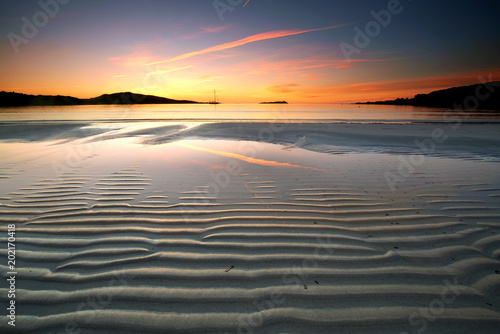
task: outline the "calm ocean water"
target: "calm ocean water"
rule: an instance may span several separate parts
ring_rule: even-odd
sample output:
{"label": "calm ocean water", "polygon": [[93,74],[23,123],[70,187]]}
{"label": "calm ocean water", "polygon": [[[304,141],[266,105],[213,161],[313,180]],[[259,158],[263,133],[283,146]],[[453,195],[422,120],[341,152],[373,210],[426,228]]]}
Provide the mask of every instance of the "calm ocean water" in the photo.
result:
{"label": "calm ocean water", "polygon": [[456,118],[465,119],[469,121],[481,120],[500,121],[500,113],[490,112],[470,112],[465,116],[439,108],[433,108],[406,106],[335,104],[290,104],[286,105],[276,104],[265,105],[253,104],[224,104],[218,105],[191,104],[187,105],[98,105],[76,106],[23,107],[0,108],[0,121],[42,120],[89,121],[157,120],[166,121],[236,121],[240,120],[257,121],[319,121],[323,122],[334,121],[402,122],[411,121],[445,121]]}

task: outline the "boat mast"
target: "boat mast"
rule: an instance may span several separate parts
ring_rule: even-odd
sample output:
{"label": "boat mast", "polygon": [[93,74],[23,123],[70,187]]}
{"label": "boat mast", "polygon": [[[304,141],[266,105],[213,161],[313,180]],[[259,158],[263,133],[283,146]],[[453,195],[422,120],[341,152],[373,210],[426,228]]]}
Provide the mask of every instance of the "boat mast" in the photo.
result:
{"label": "boat mast", "polygon": [[217,102],[216,90],[214,88],[214,96],[213,100],[209,101],[209,104],[219,104],[218,100]]}

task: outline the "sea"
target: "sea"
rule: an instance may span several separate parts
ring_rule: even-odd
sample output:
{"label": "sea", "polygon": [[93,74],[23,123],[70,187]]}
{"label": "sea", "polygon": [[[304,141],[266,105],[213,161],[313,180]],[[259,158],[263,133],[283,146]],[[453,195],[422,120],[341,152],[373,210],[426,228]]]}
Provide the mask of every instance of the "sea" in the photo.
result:
{"label": "sea", "polygon": [[103,105],[57,106],[9,107],[0,108],[0,122],[13,121],[158,121],[206,122],[239,121],[271,121],[278,122],[282,121],[301,122],[428,122],[445,122],[457,119],[473,122],[500,122],[500,112],[470,110],[466,112],[462,112],[450,109],[407,106],[340,104],[222,104],[218,105],[198,104],[165,104],[145,105],[137,104],[135,105]]}

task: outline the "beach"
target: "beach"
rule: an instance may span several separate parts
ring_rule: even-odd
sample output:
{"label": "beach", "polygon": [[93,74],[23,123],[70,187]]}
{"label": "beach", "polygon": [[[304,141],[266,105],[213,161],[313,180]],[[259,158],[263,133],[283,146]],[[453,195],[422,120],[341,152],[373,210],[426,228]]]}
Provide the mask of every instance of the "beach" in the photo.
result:
{"label": "beach", "polygon": [[300,1],[202,0],[94,1],[40,0],[0,2],[0,34],[4,36],[0,56],[0,289],[0,334],[500,334],[500,42],[500,1],[401,1]]}
{"label": "beach", "polygon": [[[15,299],[8,297],[9,289],[2,286],[0,293],[3,305],[15,300],[15,327],[9,325],[9,317],[0,318],[1,332],[46,333],[422,333],[497,333],[500,323],[500,123],[486,120],[410,121],[248,121],[84,120],[6,120],[0,123],[0,205],[3,261],[0,266],[3,281],[15,274]],[[7,237],[15,225],[15,268],[8,268]]]}

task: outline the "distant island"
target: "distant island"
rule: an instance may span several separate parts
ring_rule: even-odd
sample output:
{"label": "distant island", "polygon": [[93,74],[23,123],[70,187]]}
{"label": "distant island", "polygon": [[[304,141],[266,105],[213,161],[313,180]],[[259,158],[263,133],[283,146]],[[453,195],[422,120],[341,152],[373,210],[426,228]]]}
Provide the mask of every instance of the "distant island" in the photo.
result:
{"label": "distant island", "polygon": [[105,94],[98,97],[87,99],[81,99],[69,96],[63,96],[59,95],[55,96],[51,95],[31,95],[19,93],[0,91],[0,107],[17,106],[52,106],[75,105],[107,105],[116,104],[120,105],[127,104],[198,104],[199,102],[187,100],[178,100],[149,95],[136,94],[129,92],[125,92],[110,94]]}
{"label": "distant island", "polygon": [[466,86],[455,87],[447,89],[435,91],[427,94],[420,94],[416,95],[412,98],[400,98],[392,100],[369,102],[357,102],[357,104],[401,105],[431,107],[448,108],[452,108],[456,105],[461,105],[463,109],[494,110],[500,110],[500,81],[482,84],[478,84]]}
{"label": "distant island", "polygon": [[272,102],[260,102],[260,104],[288,104],[288,102],[284,101],[276,101]]}

